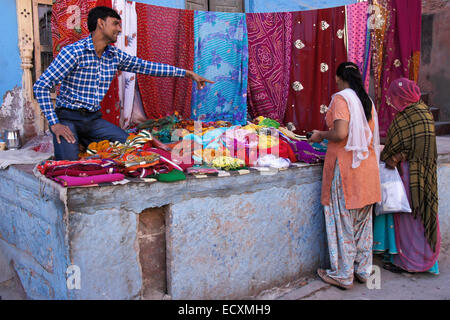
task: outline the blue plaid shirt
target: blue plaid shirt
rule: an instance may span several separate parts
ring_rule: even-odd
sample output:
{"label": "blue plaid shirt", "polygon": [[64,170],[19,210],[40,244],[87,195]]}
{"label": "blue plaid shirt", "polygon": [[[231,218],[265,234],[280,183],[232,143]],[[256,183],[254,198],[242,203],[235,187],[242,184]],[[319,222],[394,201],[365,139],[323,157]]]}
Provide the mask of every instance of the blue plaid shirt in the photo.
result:
{"label": "blue plaid shirt", "polygon": [[118,70],[164,77],[184,77],[187,70],[164,64],[147,61],[128,54],[113,46],[107,45],[101,59],[96,55],[91,35],[77,42],[63,47],[58,55],[37,81],[33,87],[36,98],[43,112],[51,126],[59,122],[51,101],[50,90],[54,85],[61,83],[60,92],[56,100],[56,108],[83,109],[92,112],[100,110],[100,104]]}

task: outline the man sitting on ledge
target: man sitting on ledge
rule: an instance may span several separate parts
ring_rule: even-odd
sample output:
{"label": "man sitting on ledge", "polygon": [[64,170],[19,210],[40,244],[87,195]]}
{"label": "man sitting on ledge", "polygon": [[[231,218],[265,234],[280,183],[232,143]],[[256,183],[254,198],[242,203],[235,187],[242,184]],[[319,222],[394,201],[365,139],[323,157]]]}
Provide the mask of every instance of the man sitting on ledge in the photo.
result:
{"label": "man sitting on ledge", "polygon": [[[78,160],[79,142],[86,146],[91,142],[104,140],[125,142],[128,136],[124,130],[101,118],[100,104],[118,70],[164,77],[188,77],[197,82],[197,89],[203,89],[206,83],[215,83],[191,71],[164,64],[144,60],[128,54],[110,44],[116,42],[118,35],[121,31],[121,16],[114,10],[107,7],[95,7],[88,14],[88,28],[91,33],[88,37],[62,48],[60,53],[36,82],[33,89],[38,102],[49,123],[53,136],[55,160]],[[53,86],[61,83],[60,92],[56,100],[56,111],[51,103],[50,90]]]}

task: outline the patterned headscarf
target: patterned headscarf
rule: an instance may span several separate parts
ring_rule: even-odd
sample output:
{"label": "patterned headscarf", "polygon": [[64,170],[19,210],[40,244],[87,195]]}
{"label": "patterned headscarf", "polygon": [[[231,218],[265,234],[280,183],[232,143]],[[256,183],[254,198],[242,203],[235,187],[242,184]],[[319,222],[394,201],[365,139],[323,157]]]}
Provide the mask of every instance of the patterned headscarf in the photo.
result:
{"label": "patterned headscarf", "polygon": [[396,110],[400,112],[404,110],[407,107],[419,101],[421,96],[420,88],[416,84],[415,82],[410,80],[406,78],[400,78],[395,80],[391,83],[386,96],[387,104]]}

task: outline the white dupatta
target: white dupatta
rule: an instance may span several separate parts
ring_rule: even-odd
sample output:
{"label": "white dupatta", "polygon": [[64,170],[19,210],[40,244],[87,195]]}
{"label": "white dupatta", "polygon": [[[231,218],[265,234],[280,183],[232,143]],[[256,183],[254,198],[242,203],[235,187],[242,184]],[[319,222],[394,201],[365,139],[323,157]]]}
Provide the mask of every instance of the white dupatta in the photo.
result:
{"label": "white dupatta", "polygon": [[372,101],[373,118],[375,125],[374,132],[373,135],[368,124],[361,101],[353,89],[347,88],[337,93],[332,96],[332,102],[336,95],[340,95],[346,100],[350,114],[349,130],[347,143],[345,147],[345,151],[352,151],[353,155],[352,168],[356,168],[359,167],[361,162],[369,157],[369,144],[373,136],[373,146],[376,156],[378,165],[380,154],[380,142],[378,120],[377,113]]}

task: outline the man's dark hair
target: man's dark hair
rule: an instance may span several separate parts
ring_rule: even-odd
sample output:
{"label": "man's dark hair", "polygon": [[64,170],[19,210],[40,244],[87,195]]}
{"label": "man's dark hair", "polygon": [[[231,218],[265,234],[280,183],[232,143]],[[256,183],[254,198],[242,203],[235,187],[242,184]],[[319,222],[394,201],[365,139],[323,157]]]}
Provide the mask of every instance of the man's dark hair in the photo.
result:
{"label": "man's dark hair", "polygon": [[120,16],[116,11],[111,8],[103,6],[99,6],[90,10],[88,16],[88,28],[89,32],[92,32],[96,30],[98,17],[99,18],[103,20],[106,20],[107,17],[117,18],[117,19],[121,20]]}

